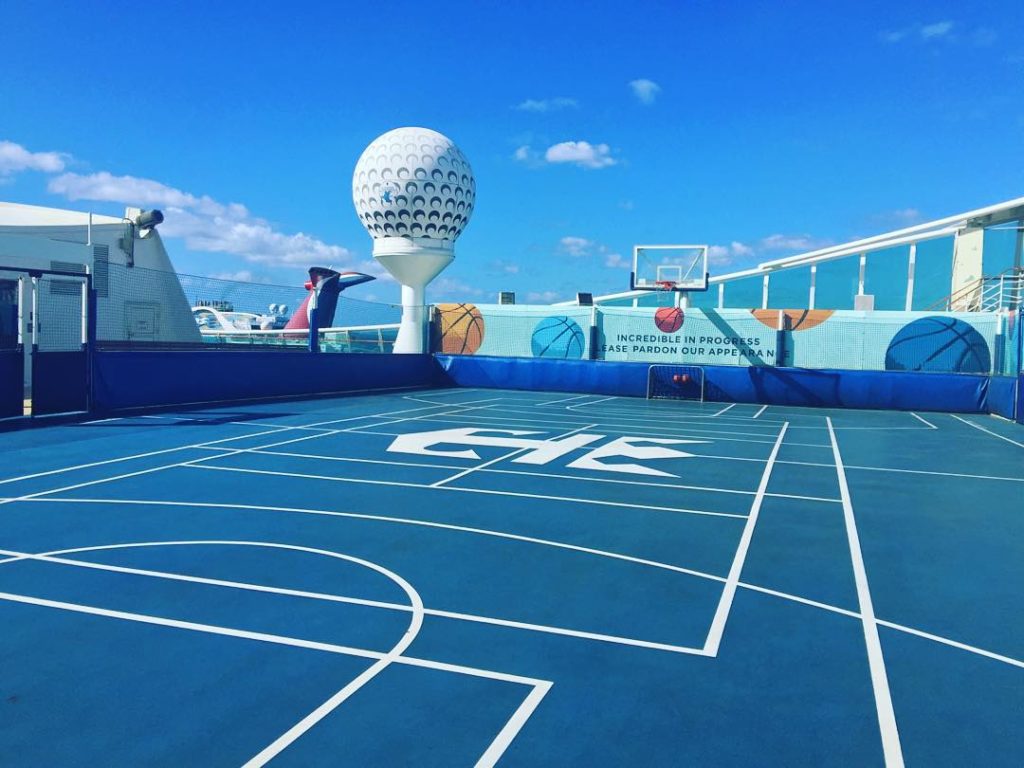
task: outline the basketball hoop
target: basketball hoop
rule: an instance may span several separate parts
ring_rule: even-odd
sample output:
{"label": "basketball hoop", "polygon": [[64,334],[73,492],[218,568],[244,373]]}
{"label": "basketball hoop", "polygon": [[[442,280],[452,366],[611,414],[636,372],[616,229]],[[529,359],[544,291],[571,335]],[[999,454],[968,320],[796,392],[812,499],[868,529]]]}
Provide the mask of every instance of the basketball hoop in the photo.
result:
{"label": "basketball hoop", "polygon": [[662,291],[668,291],[674,289],[676,286],[676,282],[669,280],[660,280],[658,281],[654,281],[654,286],[655,284],[657,290]]}

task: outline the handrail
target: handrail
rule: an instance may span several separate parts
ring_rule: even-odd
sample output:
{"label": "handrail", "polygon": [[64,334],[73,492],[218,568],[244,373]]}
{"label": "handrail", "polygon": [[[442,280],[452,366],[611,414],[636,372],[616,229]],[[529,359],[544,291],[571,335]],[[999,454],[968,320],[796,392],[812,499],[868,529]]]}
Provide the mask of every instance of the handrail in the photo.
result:
{"label": "handrail", "polygon": [[1024,304],[1024,268],[1011,267],[996,275],[977,278],[944,298],[927,307],[927,311],[996,311],[1007,308],[1013,309]]}

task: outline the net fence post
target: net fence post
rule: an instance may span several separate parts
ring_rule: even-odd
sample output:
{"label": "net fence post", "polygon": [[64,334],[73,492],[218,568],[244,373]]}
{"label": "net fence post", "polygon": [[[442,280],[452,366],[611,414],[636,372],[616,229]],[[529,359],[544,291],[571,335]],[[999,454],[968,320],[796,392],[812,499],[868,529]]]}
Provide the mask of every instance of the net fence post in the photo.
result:
{"label": "net fence post", "polygon": [[776,337],[776,366],[781,367],[786,366],[786,355],[787,351],[786,338],[786,315],[784,310],[779,310],[778,315]]}
{"label": "net fence post", "polygon": [[308,348],[309,352],[314,353],[320,352],[319,334],[320,319],[319,314],[319,308],[317,305],[317,297],[316,288],[314,287],[311,292],[309,307],[309,331]]}

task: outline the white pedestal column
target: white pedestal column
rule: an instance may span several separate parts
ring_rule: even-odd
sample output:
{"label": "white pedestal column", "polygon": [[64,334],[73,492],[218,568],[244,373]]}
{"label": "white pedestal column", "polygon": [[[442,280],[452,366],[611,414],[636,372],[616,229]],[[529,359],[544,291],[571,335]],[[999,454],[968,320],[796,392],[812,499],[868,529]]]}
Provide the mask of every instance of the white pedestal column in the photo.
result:
{"label": "white pedestal column", "polygon": [[427,331],[425,299],[425,285],[413,286],[403,285],[401,290],[402,300],[402,317],[399,330],[393,350],[394,353],[403,353],[420,354],[426,352],[426,335]]}

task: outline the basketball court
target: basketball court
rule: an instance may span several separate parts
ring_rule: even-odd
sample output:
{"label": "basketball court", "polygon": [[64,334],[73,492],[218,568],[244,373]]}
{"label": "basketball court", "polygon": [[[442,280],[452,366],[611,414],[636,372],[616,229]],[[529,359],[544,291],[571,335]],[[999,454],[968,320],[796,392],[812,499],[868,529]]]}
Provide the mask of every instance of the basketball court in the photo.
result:
{"label": "basketball court", "polygon": [[3,434],[12,456],[0,479],[0,656],[2,660],[0,753],[32,765],[609,765],[1020,765],[1024,755],[1024,547],[1024,444],[1019,426],[981,415],[816,409],[487,389],[438,389],[121,417]]}

